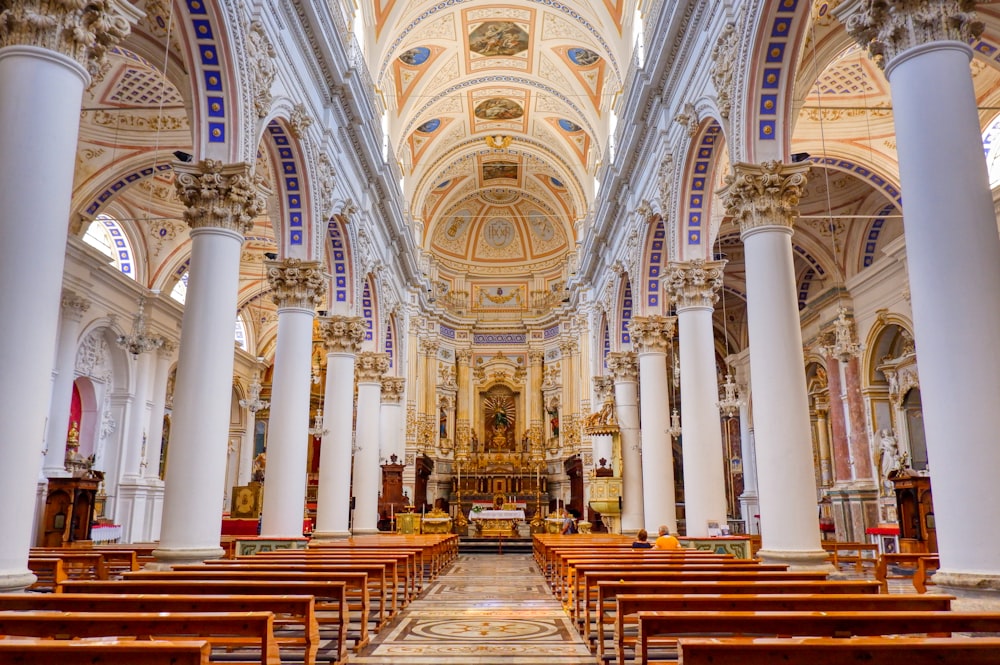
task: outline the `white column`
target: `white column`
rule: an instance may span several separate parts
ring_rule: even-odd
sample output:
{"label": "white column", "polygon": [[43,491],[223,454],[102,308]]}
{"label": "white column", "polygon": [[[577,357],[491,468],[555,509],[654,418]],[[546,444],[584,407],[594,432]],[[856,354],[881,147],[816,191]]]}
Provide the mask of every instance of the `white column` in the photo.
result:
{"label": "white column", "polygon": [[353,475],[353,494],[355,501],[352,529],[352,534],[366,534],[377,533],[378,507],[378,497],[381,486],[381,469],[379,461],[379,436],[380,424],[381,380],[389,365],[388,353],[363,352],[358,355],[356,365],[358,392],[357,418]]}
{"label": "white column", "polygon": [[740,410],[740,430],[741,452],[744,488],[739,498],[741,506],[741,513],[746,523],[747,533],[754,534],[759,534],[758,522],[759,508],[757,486],[756,454],[754,450],[753,433],[749,418],[748,396],[745,391],[741,390],[740,397],[741,401]]}
{"label": "white column", "polygon": [[725,262],[696,259],[688,262],[671,263],[665,281],[677,313],[681,375],[681,412],[685,496],[686,536],[703,537],[708,536],[708,522],[727,525],[726,477],[719,411],[717,405],[719,396],[712,316],[718,290],[722,285]]}
{"label": "white column", "polygon": [[643,463],[641,449],[641,436],[639,428],[639,410],[637,402],[637,389],[638,369],[635,352],[613,352],[607,356],[607,366],[614,378],[615,399],[618,422],[621,431],[623,495],[622,528],[623,533],[634,533],[644,527],[644,508]]}
{"label": "white column", "polygon": [[792,228],[808,165],[767,162],[761,165],[734,164],[735,178],[725,193],[727,212],[740,224],[745,253],[751,385],[754,401],[762,540],[763,549],[758,553],[763,559],[803,567],[829,568],[820,541],[815,477],[813,467],[810,424],[791,241]]}
{"label": "white column", "polygon": [[656,315],[632,318],[629,329],[633,344],[637,348],[642,432],[641,430],[644,526],[651,533],[656,533],[659,526],[666,525],[672,534],[677,532],[677,524],[672,444],[668,429],[670,425],[670,406],[666,359],[666,351],[673,336],[675,318]]}
{"label": "white column", "polygon": [[83,314],[90,308],[90,301],[74,293],[67,292],[63,294],[58,346],[56,357],[56,375],[52,385],[52,393],[46,440],[46,451],[42,473],[47,477],[67,477],[69,473],[65,467],[66,441],[71,407],[73,386],[75,378],[75,364],[78,338]]}
{"label": "white column", "polygon": [[310,262],[295,258],[287,258],[281,261],[266,261],[273,300],[278,308],[278,327],[272,384],[268,445],[261,529],[261,536],[281,538],[301,537],[305,504],[310,408],[310,384],[313,324],[315,309],[326,290],[326,281],[318,262]]}
{"label": "white column", "polygon": [[162,450],[163,424],[166,405],[166,394],[170,370],[177,344],[169,340],[165,340],[157,353],[155,377],[154,377],[147,438],[146,465],[144,472],[144,481],[147,487],[146,517],[143,522],[143,532],[134,535],[133,542],[153,542],[159,539],[163,506],[164,484],[160,477],[160,462]]}
{"label": "white column", "polygon": [[151,392],[151,383],[153,379],[153,358],[151,353],[142,353],[133,357],[134,380],[133,384],[134,390],[128,410],[128,427],[123,440],[124,445],[122,471],[122,484],[133,483],[141,476],[141,464],[143,456],[143,440],[146,430],[148,399]]}
{"label": "white column", "polygon": [[0,420],[0,505],[7,507],[0,522],[0,590],[21,589],[36,579],[26,566],[32,538],[32,510],[35,497],[52,388],[51,364],[56,349],[65,252],[79,133],[79,113],[84,89],[91,81],[87,68],[98,65],[104,51],[129,33],[129,23],[140,16],[129,3],[116,1],[108,3],[109,12],[96,11],[94,4],[25,2],[5,3],[5,29],[0,36],[0,202],[0,226],[4,233],[0,251],[0,312],[0,402],[8,415]]}
{"label": "white column", "polygon": [[350,512],[354,394],[355,356],[365,337],[366,330],[365,321],[359,317],[332,316],[320,320],[320,331],[328,351],[324,404],[324,433],[321,441],[316,524],[313,535],[314,541],[350,537]]}
{"label": "white column", "polygon": [[254,185],[250,164],[225,165],[209,160],[196,163],[174,163],[175,183],[181,200],[186,206],[185,219],[191,227],[192,250],[175,388],[169,464],[167,469],[160,546],[153,554],[164,564],[199,561],[222,556],[220,537],[232,395],[232,381],[234,362],[233,322],[237,305],[241,244],[254,216],[264,213],[265,199]]}
{"label": "white column", "polygon": [[380,434],[380,465],[382,459],[389,460],[391,455],[396,455],[397,463],[403,463],[405,452],[405,446],[402,436],[402,399],[405,392],[405,378],[399,377],[383,377],[381,381]]}
{"label": "white column", "polygon": [[919,358],[924,424],[933,485],[938,544],[942,564],[934,582],[957,587],[1000,588],[1000,531],[992,527],[1000,494],[994,471],[1000,466],[1000,447],[996,443],[994,418],[1000,401],[1000,355],[994,352],[1000,315],[997,287],[1000,282],[1000,242],[983,151],[976,95],[970,71],[971,49],[968,43],[984,29],[966,2],[947,0],[938,2],[892,3],[892,7],[869,6],[848,20],[848,29],[864,46],[877,39],[884,54],[885,72],[891,87],[901,183],[905,202],[904,223],[916,346]]}

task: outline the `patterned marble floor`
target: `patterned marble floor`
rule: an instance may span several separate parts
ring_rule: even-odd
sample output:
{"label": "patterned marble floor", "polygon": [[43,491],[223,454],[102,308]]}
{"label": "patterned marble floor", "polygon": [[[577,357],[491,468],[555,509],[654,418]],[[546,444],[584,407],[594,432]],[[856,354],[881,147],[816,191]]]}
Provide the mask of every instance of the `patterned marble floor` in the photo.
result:
{"label": "patterned marble floor", "polygon": [[594,659],[558,601],[551,595],[530,555],[508,554],[504,555],[462,555],[452,567],[427,588],[421,597],[412,603],[359,654],[350,656],[347,662],[377,665],[593,665]]}

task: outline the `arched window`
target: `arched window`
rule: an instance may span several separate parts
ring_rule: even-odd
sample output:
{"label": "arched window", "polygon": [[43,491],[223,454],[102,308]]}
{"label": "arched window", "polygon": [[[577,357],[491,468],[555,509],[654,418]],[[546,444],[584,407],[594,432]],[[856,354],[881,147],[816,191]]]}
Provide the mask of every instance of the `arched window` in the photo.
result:
{"label": "arched window", "polygon": [[105,214],[99,214],[89,225],[83,238],[84,242],[93,247],[108,257],[115,268],[135,280],[133,254],[127,236],[119,223],[115,218]]}
{"label": "arched window", "polygon": [[248,350],[246,330],[244,323],[238,315],[235,324],[235,341],[238,346],[245,351]]}
{"label": "arched window", "polygon": [[[189,272],[185,271],[175,285],[170,294],[170,298],[184,305],[186,298]],[[248,349],[246,329],[245,325],[241,318],[237,316],[235,322],[235,329],[234,338],[237,345],[244,350]]]}
{"label": "arched window", "polygon": [[983,140],[984,150],[988,167],[990,186],[994,188],[1000,185],[1000,115],[997,115],[987,127],[983,134]]}

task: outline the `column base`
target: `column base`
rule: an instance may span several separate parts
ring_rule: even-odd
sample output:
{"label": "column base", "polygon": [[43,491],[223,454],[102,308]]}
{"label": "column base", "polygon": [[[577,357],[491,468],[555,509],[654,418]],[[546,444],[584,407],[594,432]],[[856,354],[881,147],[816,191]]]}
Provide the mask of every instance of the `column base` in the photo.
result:
{"label": "column base", "polygon": [[66,478],[72,476],[71,472],[62,467],[54,467],[50,468],[42,468],[43,475],[47,478]]}
{"label": "column base", "polygon": [[358,528],[352,529],[352,535],[377,535],[381,533],[377,528],[372,527],[370,528]]}
{"label": "column base", "polygon": [[764,564],[786,564],[790,570],[808,570],[823,571],[834,574],[835,570],[828,560],[828,554],[822,550],[803,550],[787,551],[762,549],[757,552],[757,556]]}
{"label": "column base", "polygon": [[175,565],[203,563],[208,560],[224,558],[225,552],[222,547],[215,548],[169,549],[156,549],[152,553],[156,561],[146,565],[145,568],[151,570],[170,570]]}
{"label": "column base", "polygon": [[960,598],[990,600],[994,603],[993,608],[1000,607],[1000,575],[993,574],[953,572],[945,570],[938,570],[932,577],[933,582],[941,593],[950,593]]}
{"label": "column base", "polygon": [[28,569],[23,571],[0,571],[0,593],[11,593],[22,592],[37,581],[37,577]]}
{"label": "column base", "polygon": [[352,534],[350,531],[327,531],[329,532],[314,531],[312,534],[312,539],[309,546],[318,546],[322,541],[339,540],[350,538]]}

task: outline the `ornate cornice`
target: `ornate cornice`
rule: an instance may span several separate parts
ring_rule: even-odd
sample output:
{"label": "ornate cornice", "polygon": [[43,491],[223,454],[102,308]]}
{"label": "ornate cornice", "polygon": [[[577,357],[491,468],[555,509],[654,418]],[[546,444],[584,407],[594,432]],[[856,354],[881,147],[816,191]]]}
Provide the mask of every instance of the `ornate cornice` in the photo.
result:
{"label": "ornate cornice", "polygon": [[362,352],[357,354],[355,369],[356,379],[358,383],[374,383],[381,384],[383,375],[388,371],[390,364],[389,355],[385,353],[369,352]]}
{"label": "ornate cornice", "polygon": [[771,226],[783,226],[791,229],[798,214],[798,204],[807,181],[806,174],[810,167],[808,163],[784,164],[778,161],[768,161],[760,164],[737,163],[733,165],[734,174],[726,177],[727,186],[721,192],[728,215],[740,226],[742,236],[757,228]]}
{"label": "ornate cornice", "polygon": [[381,401],[385,403],[400,404],[405,392],[405,378],[401,377],[382,377],[381,382]]}
{"label": "ornate cornice", "polygon": [[306,261],[296,258],[287,258],[280,261],[265,261],[267,276],[271,289],[273,301],[278,308],[300,308],[313,309],[320,304],[327,289],[327,281],[321,269],[321,264],[317,261]]}
{"label": "ornate cornice", "polygon": [[186,207],[184,214],[185,221],[192,229],[209,228],[222,228],[244,234],[252,230],[254,218],[266,212],[266,195],[261,186],[263,179],[254,173],[252,165],[245,163],[224,164],[216,160],[204,160],[196,163],[174,162],[172,166],[176,175],[174,183],[179,197]]}
{"label": "ornate cornice", "polygon": [[939,41],[959,41],[967,44],[982,34],[985,24],[979,20],[974,10],[977,4],[974,0],[862,0],[856,3],[850,3],[835,14],[844,22],[848,34],[864,48],[878,65],[883,68],[901,53],[916,46]]}
{"label": "ornate cornice", "polygon": [[87,1],[49,0],[11,0],[3,3],[4,10],[0,12],[0,48],[12,46],[32,46],[47,49],[64,55],[76,61],[87,70],[94,81],[99,81],[109,69],[106,60],[108,52],[130,34],[132,25],[146,15],[126,0],[91,0]]}
{"label": "ornate cornice", "polygon": [[615,382],[634,382],[638,380],[638,366],[636,352],[612,352],[607,355],[606,362],[607,366],[613,377]]}
{"label": "ornate cornice", "polygon": [[711,309],[718,300],[718,291],[723,285],[725,261],[708,261],[699,258],[686,262],[670,262],[664,280],[670,300],[678,312],[692,308],[706,308]]}
{"label": "ornate cornice", "polygon": [[68,292],[63,295],[61,303],[64,317],[70,319],[77,321],[81,320],[84,313],[90,309],[91,301],[75,293]]}
{"label": "ornate cornice", "polygon": [[365,339],[367,329],[365,320],[360,317],[332,316],[321,318],[319,322],[319,331],[328,352],[335,353],[357,353]]}
{"label": "ornate cornice", "polygon": [[674,332],[676,318],[659,315],[652,315],[648,316],[634,316],[629,323],[629,332],[633,343],[640,353],[658,352],[665,353],[670,345]]}

